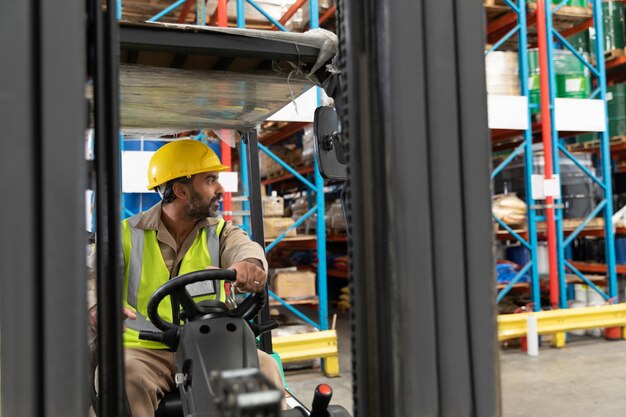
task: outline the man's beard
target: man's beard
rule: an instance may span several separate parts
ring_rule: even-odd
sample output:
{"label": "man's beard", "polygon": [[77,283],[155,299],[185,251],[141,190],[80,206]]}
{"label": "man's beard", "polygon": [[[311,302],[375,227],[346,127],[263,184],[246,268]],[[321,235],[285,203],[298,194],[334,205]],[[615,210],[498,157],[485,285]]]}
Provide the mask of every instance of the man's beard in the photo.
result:
{"label": "man's beard", "polygon": [[217,217],[219,213],[219,202],[222,197],[218,195],[212,198],[208,203],[202,199],[201,195],[191,188],[191,199],[186,210],[186,216],[191,219],[200,220],[209,217]]}

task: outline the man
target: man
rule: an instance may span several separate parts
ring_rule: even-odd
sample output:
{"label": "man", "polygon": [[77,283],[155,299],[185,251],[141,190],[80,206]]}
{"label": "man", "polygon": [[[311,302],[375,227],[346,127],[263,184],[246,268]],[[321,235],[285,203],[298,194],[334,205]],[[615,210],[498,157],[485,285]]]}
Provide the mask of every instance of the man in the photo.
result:
{"label": "man", "polygon": [[[234,287],[241,292],[264,292],[267,276],[267,264],[262,247],[251,240],[241,229],[216,217],[224,189],[218,180],[219,172],[228,169],[208,146],[194,140],[179,140],[164,145],[153,156],[149,165],[149,189],[157,189],[163,200],[149,210],[122,221],[122,236],[125,268],[123,289],[125,324],[124,340],[125,350],[126,389],[133,417],[153,417],[161,398],[174,387],[175,366],[173,353],[160,343],[140,340],[138,336],[139,330],[155,330],[147,318],[147,304],[153,292],[169,279],[187,273],[211,267],[235,269],[237,277]],[[278,388],[283,386],[277,363],[268,355],[259,350],[260,369]],[[205,297],[226,301],[226,290],[224,282],[214,282]],[[165,299],[158,310],[165,320],[173,321],[178,311],[172,308],[171,300]],[[89,296],[90,324],[95,328],[96,320],[95,295],[92,284]]]}

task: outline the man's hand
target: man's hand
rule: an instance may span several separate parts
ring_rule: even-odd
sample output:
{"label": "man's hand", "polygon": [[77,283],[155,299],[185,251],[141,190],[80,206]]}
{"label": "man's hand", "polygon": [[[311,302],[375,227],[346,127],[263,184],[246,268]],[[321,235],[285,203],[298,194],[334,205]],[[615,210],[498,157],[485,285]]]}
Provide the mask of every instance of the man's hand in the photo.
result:
{"label": "man's hand", "polygon": [[249,261],[247,260],[233,264],[230,268],[236,271],[237,275],[234,285],[240,292],[260,292],[264,290],[267,279],[267,273],[258,265],[262,265],[261,262],[255,259]]}
{"label": "man's hand", "polygon": [[[89,326],[95,331],[97,327],[97,305],[95,305],[89,309],[88,314],[88,318]],[[123,319],[128,319],[135,320],[137,317],[135,312],[129,308],[123,306],[122,311]],[[123,331],[126,331],[126,327],[123,323]]]}

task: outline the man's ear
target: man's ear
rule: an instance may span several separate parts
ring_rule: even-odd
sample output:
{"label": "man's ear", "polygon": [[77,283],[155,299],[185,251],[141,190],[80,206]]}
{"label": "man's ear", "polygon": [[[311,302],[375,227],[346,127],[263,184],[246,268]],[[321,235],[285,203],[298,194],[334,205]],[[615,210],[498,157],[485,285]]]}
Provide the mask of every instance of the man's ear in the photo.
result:
{"label": "man's ear", "polygon": [[189,189],[187,184],[179,183],[181,182],[177,182],[172,185],[172,190],[174,193],[177,199],[181,199],[181,200],[185,201],[189,199]]}

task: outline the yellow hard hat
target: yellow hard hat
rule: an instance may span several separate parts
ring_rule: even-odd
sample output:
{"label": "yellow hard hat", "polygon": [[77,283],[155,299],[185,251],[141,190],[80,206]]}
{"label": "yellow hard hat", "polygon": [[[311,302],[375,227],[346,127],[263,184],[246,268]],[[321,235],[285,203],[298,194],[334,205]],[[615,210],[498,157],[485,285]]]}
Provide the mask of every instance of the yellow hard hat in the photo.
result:
{"label": "yellow hard hat", "polygon": [[190,177],[195,174],[214,171],[224,171],[229,169],[229,167],[221,164],[221,162],[216,154],[210,147],[199,141],[190,139],[185,139],[171,142],[158,149],[152,157],[149,163],[148,172],[149,189],[151,190],[173,179],[181,177]]}

